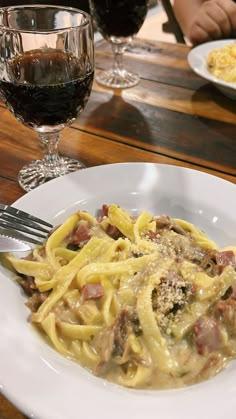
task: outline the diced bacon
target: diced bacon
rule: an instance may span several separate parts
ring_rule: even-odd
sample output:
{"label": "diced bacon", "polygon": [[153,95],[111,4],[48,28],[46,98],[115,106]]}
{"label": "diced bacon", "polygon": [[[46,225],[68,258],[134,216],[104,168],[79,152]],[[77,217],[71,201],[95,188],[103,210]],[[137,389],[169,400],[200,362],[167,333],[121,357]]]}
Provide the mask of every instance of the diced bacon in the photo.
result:
{"label": "diced bacon", "polygon": [[218,325],[216,320],[212,317],[201,317],[197,322],[194,328],[194,337],[197,348],[199,354],[204,355],[215,351],[222,346],[222,336]]}
{"label": "diced bacon", "polygon": [[103,219],[108,217],[109,205],[105,204],[103,204],[101,208],[101,210],[99,210],[99,213],[96,218],[98,222],[99,223],[100,223],[104,220]]}
{"label": "diced bacon", "polygon": [[109,206],[107,204],[103,204],[102,207],[102,216],[103,216],[107,217],[108,215]]}
{"label": "diced bacon", "polygon": [[90,235],[89,225],[87,221],[81,220],[78,225],[77,229],[73,235],[71,243],[77,245],[78,245],[89,240],[91,236]]}
{"label": "diced bacon", "polygon": [[91,300],[89,299],[95,300],[100,298],[103,297],[104,293],[104,291],[102,285],[99,283],[88,283],[83,287],[81,292],[81,296],[83,300]]}
{"label": "diced bacon", "polygon": [[122,236],[121,232],[119,230],[116,226],[109,224],[107,229],[106,232],[109,236],[115,240]]}
{"label": "diced bacon", "polygon": [[221,273],[226,266],[231,265],[235,268],[236,268],[236,258],[234,252],[231,250],[224,250],[226,251],[217,252],[216,257],[216,261],[218,268],[219,273]]}

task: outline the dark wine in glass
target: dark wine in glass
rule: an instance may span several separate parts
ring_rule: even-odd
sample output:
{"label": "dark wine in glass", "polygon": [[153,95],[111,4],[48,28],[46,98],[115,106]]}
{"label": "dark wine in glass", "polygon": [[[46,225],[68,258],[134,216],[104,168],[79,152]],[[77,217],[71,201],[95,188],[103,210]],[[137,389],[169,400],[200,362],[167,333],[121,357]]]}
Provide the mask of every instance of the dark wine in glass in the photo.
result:
{"label": "dark wine in glass", "polygon": [[80,61],[71,54],[57,50],[46,49],[30,51],[13,59],[8,62],[8,71],[9,77],[8,81],[0,80],[0,89],[5,99],[6,104],[11,110],[17,119],[26,125],[40,131],[40,127],[45,126],[51,127],[67,125],[73,122],[84,108],[86,104],[91,90],[93,78],[93,72],[92,68],[85,75],[80,67]]}
{"label": "dark wine in glass", "polygon": [[127,44],[131,41],[133,36],[139,31],[144,22],[148,9],[149,0],[90,0],[91,12],[98,28],[104,38],[108,40],[111,44],[114,55],[114,61],[113,68],[108,71],[102,71],[96,76],[96,80],[100,83],[109,87],[116,88],[124,88],[131,87],[137,84],[139,80],[139,76],[125,69],[123,62],[123,54],[126,48]]}

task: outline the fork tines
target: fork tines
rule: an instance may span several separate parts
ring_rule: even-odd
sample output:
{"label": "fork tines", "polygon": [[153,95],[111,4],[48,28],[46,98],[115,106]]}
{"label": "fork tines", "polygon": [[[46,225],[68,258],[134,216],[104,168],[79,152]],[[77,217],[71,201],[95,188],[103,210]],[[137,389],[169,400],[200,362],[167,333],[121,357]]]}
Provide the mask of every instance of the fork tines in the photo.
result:
{"label": "fork tines", "polygon": [[25,212],[8,205],[0,204],[0,227],[8,231],[8,235],[10,234],[15,237],[16,236],[22,240],[37,244],[41,244],[45,240],[47,239],[48,235],[52,229],[53,225],[45,221]]}

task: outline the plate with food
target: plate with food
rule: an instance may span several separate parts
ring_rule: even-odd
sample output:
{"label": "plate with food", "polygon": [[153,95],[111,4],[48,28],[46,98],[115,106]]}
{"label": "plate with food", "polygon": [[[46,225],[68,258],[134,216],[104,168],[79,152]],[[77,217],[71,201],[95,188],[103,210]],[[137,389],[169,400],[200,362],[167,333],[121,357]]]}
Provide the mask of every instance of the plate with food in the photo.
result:
{"label": "plate with food", "polygon": [[235,231],[236,185],[203,172],[175,166],[147,163],[120,163],[89,168],[53,180],[25,195],[13,205],[18,208],[53,224],[54,228],[44,244],[35,246],[28,254],[2,254],[0,273],[0,389],[28,417],[40,419],[112,418],[129,417],[155,419],[157,414],[163,419],[189,418],[198,419],[203,413],[209,419],[226,417],[234,419],[236,406],[236,362],[236,235]]}
{"label": "plate with food", "polygon": [[208,42],[192,48],[188,55],[188,62],[193,71],[215,85],[223,94],[232,99],[236,99],[236,43],[235,39],[227,39],[225,40],[220,40]]}

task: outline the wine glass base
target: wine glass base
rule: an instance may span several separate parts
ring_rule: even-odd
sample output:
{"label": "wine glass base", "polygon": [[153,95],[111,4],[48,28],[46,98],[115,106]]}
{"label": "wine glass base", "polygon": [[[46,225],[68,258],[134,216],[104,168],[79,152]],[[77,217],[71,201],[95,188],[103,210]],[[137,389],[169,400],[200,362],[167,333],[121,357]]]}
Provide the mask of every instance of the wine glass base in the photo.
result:
{"label": "wine glass base", "polygon": [[96,80],[98,83],[107,87],[120,89],[129,88],[134,86],[137,85],[140,80],[139,76],[136,74],[128,71],[124,69],[118,72],[112,69],[108,71],[100,71],[96,76]]}
{"label": "wine glass base", "polygon": [[19,172],[18,177],[18,181],[21,187],[27,192],[28,192],[41,185],[53,179],[66,174],[85,168],[84,164],[76,160],[66,157],[59,157],[59,163],[56,168],[48,167],[46,160],[37,160],[30,163],[22,168]]}

